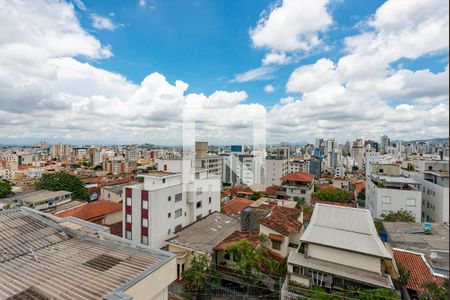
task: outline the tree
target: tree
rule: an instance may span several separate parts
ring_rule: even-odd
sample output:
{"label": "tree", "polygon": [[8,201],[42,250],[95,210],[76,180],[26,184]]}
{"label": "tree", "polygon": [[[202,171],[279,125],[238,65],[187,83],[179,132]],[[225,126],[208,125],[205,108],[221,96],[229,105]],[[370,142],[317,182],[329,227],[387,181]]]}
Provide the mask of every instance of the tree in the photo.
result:
{"label": "tree", "polygon": [[365,200],[365,188],[364,188],[357,194],[357,198],[361,200]]}
{"label": "tree", "polygon": [[97,164],[94,168],[95,171],[98,171],[103,170],[103,167],[100,163],[98,166]]}
{"label": "tree", "polygon": [[11,194],[12,194],[12,187],[10,183],[8,181],[4,180],[0,180],[0,198],[3,198]]}
{"label": "tree", "polygon": [[450,280],[446,279],[440,284],[438,284],[434,282],[425,282],[422,287],[423,287],[423,292],[419,295],[419,299],[422,300],[444,300],[448,299],[449,289],[449,281]]}
{"label": "tree", "polygon": [[359,167],[355,165],[353,166],[352,167],[352,171],[355,172],[359,170]]}
{"label": "tree", "polygon": [[207,271],[209,267],[209,263],[207,255],[201,254],[193,254],[192,260],[188,268],[183,271],[182,275],[184,280],[185,286],[189,291],[194,292],[199,292],[203,290],[209,280],[208,271]]}
{"label": "tree", "polygon": [[398,267],[398,278],[400,282],[403,286],[407,285],[410,280],[411,275],[409,270],[407,270],[402,266],[404,265],[399,264]]}
{"label": "tree", "polygon": [[305,198],[303,197],[299,198],[301,197],[294,196],[293,199],[296,203],[296,208],[300,208],[299,209],[305,204]]}
{"label": "tree", "polygon": [[385,222],[415,222],[415,218],[412,214],[405,210],[399,210],[401,211],[391,212],[388,214],[387,215],[383,214],[381,216]]}
{"label": "tree", "polygon": [[379,233],[383,228],[382,222],[415,222],[415,217],[409,213],[410,212],[403,210],[399,210],[401,211],[391,212],[387,215],[383,214],[379,217],[381,218],[374,219],[375,226]]}
{"label": "tree", "polygon": [[328,189],[319,190],[319,191],[315,193],[315,197],[319,200],[321,201],[338,202],[347,202],[348,200],[348,192],[344,191],[345,190],[335,189],[330,188]]}
{"label": "tree", "polygon": [[259,192],[254,192],[251,196],[251,200],[259,200],[257,199],[261,198],[261,193]]}
{"label": "tree", "polygon": [[83,199],[88,197],[87,191],[83,184],[78,177],[72,175],[65,172],[58,172],[60,173],[44,174],[35,185],[37,189],[43,189],[52,191],[56,191],[63,190],[68,191],[72,193],[72,198],[79,199]]}

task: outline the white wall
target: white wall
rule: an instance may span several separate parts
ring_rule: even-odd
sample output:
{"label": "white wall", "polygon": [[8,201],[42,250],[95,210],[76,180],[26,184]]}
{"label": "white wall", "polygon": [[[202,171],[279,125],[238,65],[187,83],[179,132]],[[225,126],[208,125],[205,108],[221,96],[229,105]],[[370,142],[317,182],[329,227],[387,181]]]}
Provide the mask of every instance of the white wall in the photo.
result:
{"label": "white wall", "polygon": [[376,257],[361,254],[334,248],[313,244],[308,244],[307,253],[308,257],[314,258],[349,266],[377,273],[381,273],[381,259]]}

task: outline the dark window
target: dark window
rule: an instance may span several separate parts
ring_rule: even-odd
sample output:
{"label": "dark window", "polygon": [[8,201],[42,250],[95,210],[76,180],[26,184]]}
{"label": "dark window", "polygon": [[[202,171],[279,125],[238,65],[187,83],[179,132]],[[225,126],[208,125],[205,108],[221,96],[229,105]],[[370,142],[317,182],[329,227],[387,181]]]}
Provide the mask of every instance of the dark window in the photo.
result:
{"label": "dark window", "polygon": [[280,241],[276,241],[272,240],[272,248],[276,250],[280,250],[281,248],[281,243]]}
{"label": "dark window", "polygon": [[197,220],[201,219],[202,217],[201,213],[200,215],[197,216],[196,219]]}
{"label": "dark window", "polygon": [[168,201],[171,201],[171,196],[168,196]]}
{"label": "dark window", "polygon": [[162,179],[162,180],[163,185],[166,181],[166,179]]}
{"label": "dark window", "polygon": [[182,193],[179,193],[175,195],[175,202],[183,201],[182,200]]}
{"label": "dark window", "polygon": [[196,208],[201,208],[202,206],[202,202],[200,201],[199,200],[196,204]]}
{"label": "dark window", "polygon": [[212,198],[210,197],[208,199],[210,205],[212,201]]}
{"label": "dark window", "polygon": [[182,225],[180,224],[181,225],[177,225],[174,230],[176,232],[182,229]]}
{"label": "dark window", "polygon": [[171,218],[171,213],[168,213],[168,218]]}
{"label": "dark window", "polygon": [[230,254],[229,253],[225,253],[224,255],[224,259],[226,260],[230,260]]}

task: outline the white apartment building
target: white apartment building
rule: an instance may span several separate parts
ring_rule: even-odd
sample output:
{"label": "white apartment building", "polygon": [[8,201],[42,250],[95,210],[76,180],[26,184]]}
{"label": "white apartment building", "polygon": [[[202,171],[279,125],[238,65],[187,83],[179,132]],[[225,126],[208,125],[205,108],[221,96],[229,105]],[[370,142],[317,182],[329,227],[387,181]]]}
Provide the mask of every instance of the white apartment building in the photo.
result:
{"label": "white apartment building", "polygon": [[288,173],[302,172],[309,173],[310,173],[310,161],[308,160],[291,160],[290,162],[289,160]]}
{"label": "white apartment building", "polygon": [[232,153],[226,156],[223,156],[223,165],[222,169],[223,173],[222,177],[224,182],[229,183],[234,186],[235,185],[243,184],[248,185],[261,184],[265,184],[265,161],[264,156],[260,155],[246,154],[236,153]]}
{"label": "white apartment building", "polygon": [[414,179],[420,183],[422,188],[422,220],[429,222],[435,222],[440,223],[449,221],[449,179],[448,175],[449,165],[449,161],[416,161],[416,170],[411,170],[411,171],[402,169],[402,174]]}
{"label": "white apartment building", "polygon": [[70,145],[60,144],[55,144],[51,146],[51,154],[52,158],[57,158],[61,156],[70,156],[72,153],[73,149]]}
{"label": "white apartment building", "polygon": [[422,195],[420,187],[420,183],[416,180],[398,175],[400,167],[396,165],[385,165],[386,170],[383,165],[372,165],[372,174],[366,177],[366,206],[370,211],[373,218],[380,218],[384,213],[384,215],[402,210],[407,211],[414,216],[416,222],[421,222],[422,210],[421,211]]}
{"label": "white apartment building", "polygon": [[158,166],[160,170],[143,176],[143,183],[124,188],[123,230],[125,238],[156,248],[164,247],[166,241],[178,230],[215,211],[220,211],[220,179],[216,176],[208,176],[207,169],[196,170],[192,168],[193,160],[158,160]]}
{"label": "white apartment building", "polygon": [[268,186],[273,185],[280,185],[281,183],[281,179],[279,179],[289,173],[289,165],[287,160],[285,159],[276,159],[266,158],[266,183]]}

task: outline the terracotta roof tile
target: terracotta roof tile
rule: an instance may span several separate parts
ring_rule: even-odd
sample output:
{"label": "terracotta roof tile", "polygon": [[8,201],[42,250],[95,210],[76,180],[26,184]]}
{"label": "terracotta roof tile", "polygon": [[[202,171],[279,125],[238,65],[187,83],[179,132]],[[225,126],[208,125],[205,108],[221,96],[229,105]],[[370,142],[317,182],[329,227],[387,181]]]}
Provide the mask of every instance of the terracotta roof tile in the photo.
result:
{"label": "terracotta roof tile", "polygon": [[268,237],[270,240],[279,241],[283,241],[284,238],[283,235],[276,234],[270,233],[269,233]]}
{"label": "terracotta roof tile", "polygon": [[258,222],[263,225],[272,229],[284,235],[289,235],[290,232],[300,231],[302,224],[298,219],[302,211],[296,208],[291,208],[280,206],[276,206],[272,211],[270,215],[266,217],[260,218]]}
{"label": "terracotta roof tile", "polygon": [[363,188],[364,190],[365,186],[365,182],[363,181],[359,181],[354,184],[355,186],[355,190],[356,194],[360,193]]}
{"label": "terracotta roof tile", "polygon": [[402,265],[404,269],[410,271],[410,278],[406,288],[420,292],[423,290],[422,286],[424,282],[431,281],[440,284],[443,280],[443,278],[433,275],[424,260],[421,254],[405,251],[398,249],[394,249],[394,257],[397,265]]}
{"label": "terracotta roof tile", "polygon": [[92,202],[88,203],[82,206],[76,207],[56,214],[56,216],[63,218],[66,217],[75,217],[84,220],[88,221],[94,219],[98,217],[122,210],[122,204],[114,202],[102,200]]}
{"label": "terracotta roof tile", "polygon": [[237,197],[235,197],[235,198],[223,206],[223,209],[226,215],[231,213],[236,214],[240,214],[240,212],[254,202],[254,201],[248,199]]}
{"label": "terracotta roof tile", "polygon": [[273,185],[266,188],[266,193],[271,196],[276,196],[278,189],[279,191],[279,186],[275,185]]}
{"label": "terracotta roof tile", "polygon": [[314,178],[314,175],[304,172],[296,172],[294,173],[290,173],[282,177],[281,176],[281,180],[288,181],[308,182],[313,182]]}
{"label": "terracotta roof tile", "polygon": [[260,245],[260,242],[258,238],[259,233],[256,231],[235,231],[227,237],[225,239],[215,246],[213,250],[215,250],[219,251],[224,250],[228,247],[237,242],[241,240],[245,240],[247,241],[255,247]]}

